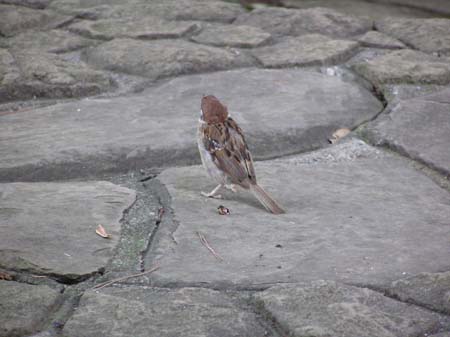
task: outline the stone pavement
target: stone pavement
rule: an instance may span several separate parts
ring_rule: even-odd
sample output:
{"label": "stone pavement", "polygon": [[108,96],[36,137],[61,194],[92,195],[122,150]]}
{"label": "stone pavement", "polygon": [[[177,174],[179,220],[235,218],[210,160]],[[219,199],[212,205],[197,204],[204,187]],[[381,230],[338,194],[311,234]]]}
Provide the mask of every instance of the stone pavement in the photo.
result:
{"label": "stone pavement", "polygon": [[[387,1],[369,2],[284,1],[291,8],[255,6],[215,0],[91,1],[73,0],[0,0],[0,299],[0,336],[68,337],[135,336],[274,336],[359,337],[450,336],[450,19],[446,18],[448,6],[439,13],[439,0],[420,6],[415,0],[397,0],[411,7],[390,6]],[[222,199],[205,199],[199,194],[214,187],[200,166],[195,140],[200,98],[210,92],[223,100],[246,133],[259,181],[288,211],[278,216],[268,214],[249,193],[224,191]],[[349,136],[330,144],[334,131],[349,128]],[[111,237],[105,239],[95,233],[100,223]],[[220,204],[230,209],[231,215],[218,215]]]}

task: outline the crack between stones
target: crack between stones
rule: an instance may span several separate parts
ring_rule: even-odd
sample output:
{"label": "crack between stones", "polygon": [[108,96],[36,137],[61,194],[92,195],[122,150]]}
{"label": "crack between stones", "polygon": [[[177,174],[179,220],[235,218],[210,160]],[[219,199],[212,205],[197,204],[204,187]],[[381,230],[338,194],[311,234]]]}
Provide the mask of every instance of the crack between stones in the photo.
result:
{"label": "crack between stones", "polygon": [[450,193],[450,174],[441,169],[430,164],[419,158],[410,156],[402,147],[396,146],[384,141],[378,144],[377,144],[370,140],[370,138],[362,135],[358,131],[358,136],[362,138],[364,141],[373,146],[379,148],[395,155],[411,163],[414,169],[418,171],[426,176],[433,181],[436,185]]}
{"label": "crack between stones", "polygon": [[[430,312],[442,315],[450,318],[450,314],[442,310],[436,309],[431,306],[421,302],[413,300],[414,299],[402,300],[398,295],[390,294],[387,289],[381,286],[377,286],[368,284],[358,283],[344,283],[344,284],[355,287],[363,289],[368,289],[378,293],[386,297],[405,304],[413,305],[420,308]],[[436,331],[432,331],[429,334],[438,332]]]}
{"label": "crack between stones", "polygon": [[[170,282],[153,281],[147,286],[157,288],[177,289],[182,288],[196,288],[209,289],[219,291],[242,291],[259,292],[264,291],[271,287],[278,285],[292,284],[296,284],[299,282],[284,282],[264,283],[247,285],[231,284],[227,282],[188,282],[176,281]],[[132,282],[118,282],[117,284],[128,286],[137,286],[137,284]],[[142,284],[138,284],[142,286],[146,286],[148,285]]]}
{"label": "crack between stones", "polygon": [[[147,245],[146,245],[145,249],[140,252],[139,255],[139,265],[141,273],[146,271],[145,264],[145,258],[147,254],[151,248],[159,229],[162,219],[164,215],[165,209],[163,206],[158,207],[158,217],[155,222],[155,226],[148,237]],[[162,205],[161,201],[161,200],[158,196],[158,204]]]}

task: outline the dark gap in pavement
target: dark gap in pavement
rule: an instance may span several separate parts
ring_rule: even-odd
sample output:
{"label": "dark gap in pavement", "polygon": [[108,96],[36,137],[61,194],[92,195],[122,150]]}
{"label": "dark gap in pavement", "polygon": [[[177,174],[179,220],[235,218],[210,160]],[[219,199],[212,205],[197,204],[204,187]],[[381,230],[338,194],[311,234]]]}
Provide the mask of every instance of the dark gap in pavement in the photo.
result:
{"label": "dark gap in pavement", "polygon": [[[424,303],[421,303],[412,299],[408,300],[403,300],[395,294],[390,294],[387,287],[371,285],[370,284],[352,283],[344,283],[348,285],[363,289],[368,289],[379,293],[384,296],[399,302],[416,306],[428,311],[450,317],[450,314],[442,310],[437,309]],[[437,333],[437,331],[432,331],[428,333],[430,335],[433,333]]]}

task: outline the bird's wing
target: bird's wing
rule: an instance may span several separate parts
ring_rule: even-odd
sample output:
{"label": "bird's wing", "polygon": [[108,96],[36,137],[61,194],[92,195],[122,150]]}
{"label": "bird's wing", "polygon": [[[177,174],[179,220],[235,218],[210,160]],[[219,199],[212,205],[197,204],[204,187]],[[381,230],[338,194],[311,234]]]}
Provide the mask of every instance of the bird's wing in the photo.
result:
{"label": "bird's wing", "polygon": [[248,183],[256,183],[256,178],[252,158],[248,148],[242,131],[235,121],[229,118],[223,123],[206,125],[204,129],[204,146],[211,155],[216,166],[224,172],[231,179],[232,183],[247,187]]}

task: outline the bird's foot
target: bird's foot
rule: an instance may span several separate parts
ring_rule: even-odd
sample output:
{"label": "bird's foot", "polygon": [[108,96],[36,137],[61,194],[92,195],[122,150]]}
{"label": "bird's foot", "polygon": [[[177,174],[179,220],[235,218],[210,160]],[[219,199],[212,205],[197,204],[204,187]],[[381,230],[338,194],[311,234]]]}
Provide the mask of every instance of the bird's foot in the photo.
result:
{"label": "bird's foot", "polygon": [[207,193],[202,191],[201,194],[203,196],[209,198],[222,199],[222,196],[219,194]]}
{"label": "bird's foot", "polygon": [[222,196],[218,194],[217,193],[223,185],[221,184],[220,184],[209,193],[206,193],[202,191],[201,194],[202,195],[206,197],[211,198],[222,199]]}

